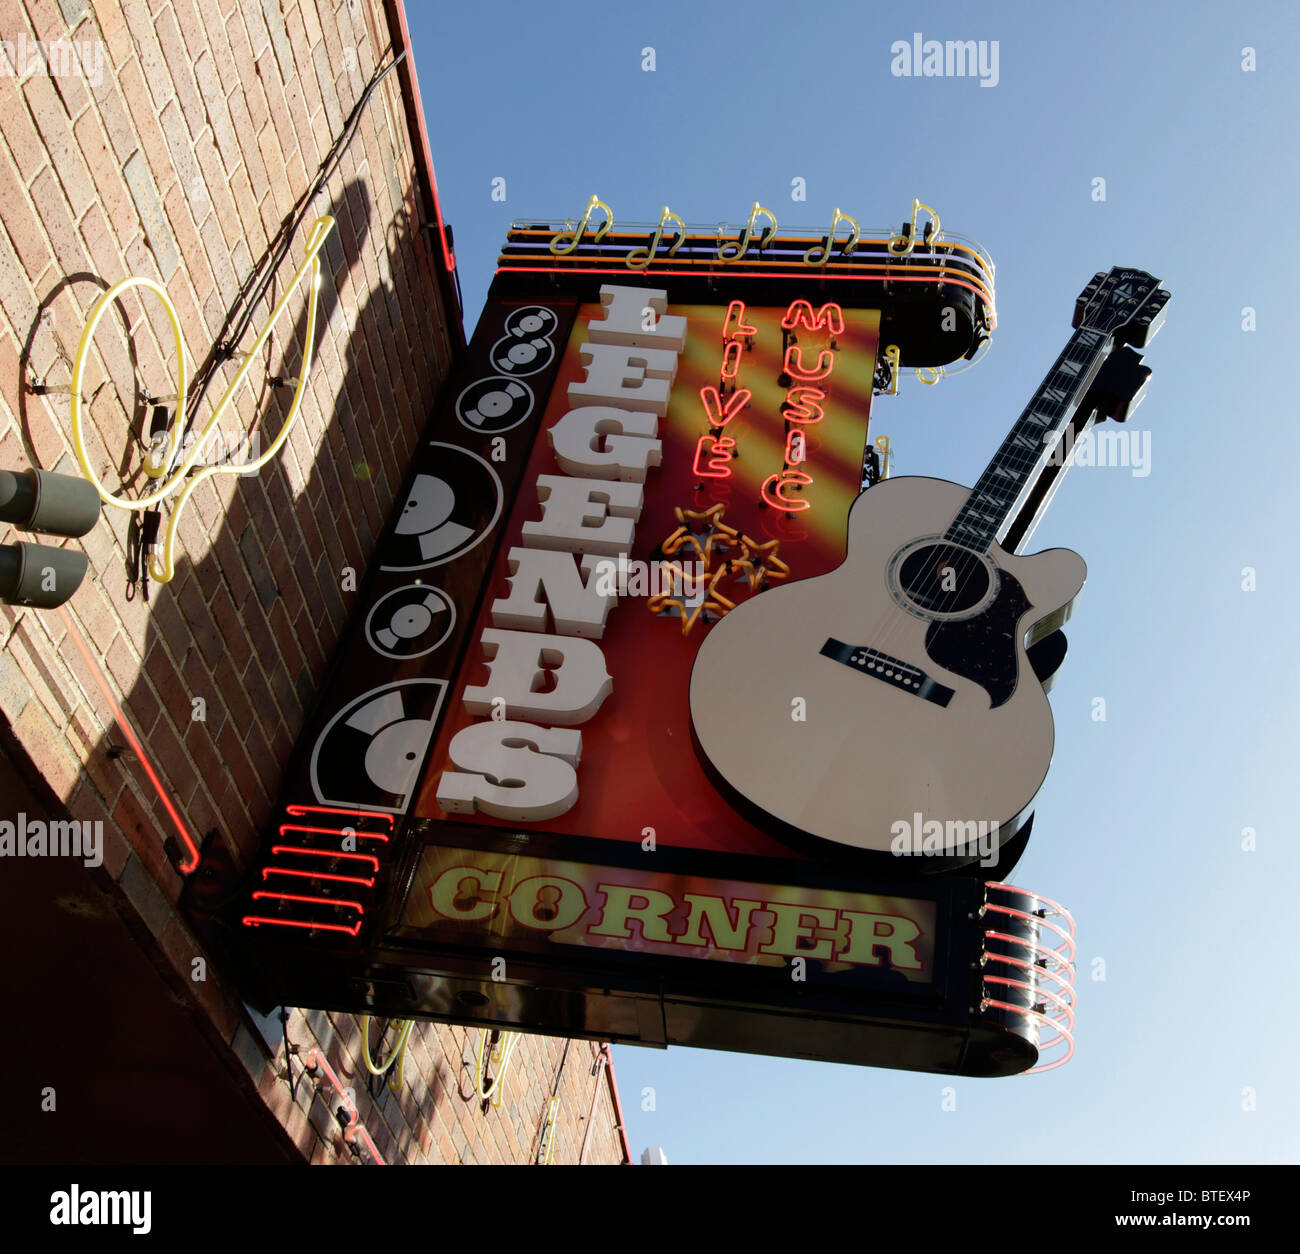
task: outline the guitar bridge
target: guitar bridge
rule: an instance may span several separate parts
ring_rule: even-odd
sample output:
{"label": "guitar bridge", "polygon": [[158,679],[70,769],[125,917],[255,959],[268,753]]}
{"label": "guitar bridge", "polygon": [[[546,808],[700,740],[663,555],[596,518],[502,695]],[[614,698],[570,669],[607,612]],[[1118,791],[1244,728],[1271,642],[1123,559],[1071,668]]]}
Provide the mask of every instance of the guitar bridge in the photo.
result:
{"label": "guitar bridge", "polygon": [[919,668],[867,646],[851,646],[830,637],[820,650],[821,654],[890,685],[943,707],[947,707],[955,691],[934,681]]}

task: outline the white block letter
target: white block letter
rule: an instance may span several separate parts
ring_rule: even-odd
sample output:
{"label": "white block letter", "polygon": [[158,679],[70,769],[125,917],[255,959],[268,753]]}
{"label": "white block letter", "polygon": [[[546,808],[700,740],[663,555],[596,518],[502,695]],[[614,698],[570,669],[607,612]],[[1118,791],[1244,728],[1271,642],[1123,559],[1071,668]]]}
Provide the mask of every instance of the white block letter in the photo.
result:
{"label": "white block letter", "polygon": [[658,421],[654,414],[599,406],[585,406],[569,411],[548,433],[558,464],[568,475],[589,478],[616,478],[622,481],[645,482],[647,468],[661,464],[662,443],[656,438]]}
{"label": "white block letter", "polygon": [[634,538],[634,522],[639,516],[643,500],[643,490],[637,485],[605,480],[594,481],[539,474],[536,481],[539,500],[544,506],[541,521],[523,523],[522,542],[529,547],[618,556],[629,552]]}
{"label": "white block letter", "polygon": [[667,411],[672,382],[677,366],[677,354],[667,350],[595,343],[586,343],[578,348],[586,373],[586,380],[568,385],[569,402],[572,406],[591,405],[606,405],[664,415]]}
{"label": "white block letter", "polygon": [[520,821],[550,819],[567,811],[578,799],[576,766],[581,753],[581,734],[575,731],[541,728],[522,722],[486,722],[465,727],[452,739],[447,752],[460,771],[445,770],[439,780],[437,802],[447,812],[471,814],[477,810],[494,817]]}
{"label": "white block letter", "polygon": [[[688,321],[682,316],[665,316],[667,290],[638,288],[606,284],[600,288],[601,301],[605,308],[603,320],[591,319],[588,324],[589,340],[600,343],[669,349],[680,354],[684,349]],[[652,330],[645,331],[647,310],[657,316]]]}
{"label": "white block letter", "polygon": [[606,671],[604,655],[594,642],[577,638],[486,628],[480,639],[488,661],[489,679],[486,685],[465,687],[463,698],[465,708],[475,715],[491,715],[495,704],[503,702],[507,719],[523,718],[570,727],[591,719],[612,689],[612,680]]}
{"label": "white block letter", "polygon": [[510,594],[491,603],[491,620],[496,627],[541,632],[548,630],[548,608],[557,634],[598,639],[602,636],[609,609],[617,601],[617,591],[601,591],[600,572],[596,567],[599,559],[593,555],[581,559],[582,580],[574,556],[566,552],[529,548],[511,548],[507,557],[510,585]]}

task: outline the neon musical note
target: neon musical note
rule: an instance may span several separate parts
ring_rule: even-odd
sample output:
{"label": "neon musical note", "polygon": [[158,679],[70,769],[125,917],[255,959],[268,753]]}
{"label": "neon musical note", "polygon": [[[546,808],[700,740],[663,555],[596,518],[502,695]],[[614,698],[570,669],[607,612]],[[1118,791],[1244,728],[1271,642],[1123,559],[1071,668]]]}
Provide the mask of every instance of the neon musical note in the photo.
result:
{"label": "neon musical note", "polygon": [[[693,472],[699,478],[729,478],[733,474],[729,463],[735,456],[736,440],[727,436],[715,437],[706,434],[698,440],[692,468]],[[707,454],[707,469],[703,464]]]}
{"label": "neon musical note", "polygon": [[[666,204],[662,210],[657,226],[648,247],[635,249],[628,253],[625,258],[625,265],[630,268],[643,270],[649,267],[655,256],[663,237],[665,224],[670,221],[677,225],[674,242],[668,250],[666,256],[670,258],[677,252],[685,238],[685,225],[681,218],[671,212]],[[640,254],[644,254],[644,260],[640,259]]]}
{"label": "neon musical note", "polygon": [[753,238],[755,221],[759,215],[765,216],[771,225],[763,230],[757,244],[758,249],[763,248],[774,236],[778,228],[776,217],[756,201],[752,207],[748,222],[741,235],[739,241],[727,241],[721,244],[716,253],[718,259],[724,261],[738,260],[746,254]]}
{"label": "neon musical note", "polygon": [[724,428],[748,403],[752,395],[749,389],[740,389],[730,394],[724,407],[718,389],[711,386],[700,388],[700,395],[710,428]]}
{"label": "neon musical note", "polygon": [[884,348],[883,356],[891,367],[890,384],[884,394],[891,395],[899,395],[899,378],[901,367],[901,353],[898,345],[890,344]]}
{"label": "neon musical note", "polygon": [[613,225],[614,220],[611,208],[593,194],[588,203],[576,230],[571,235],[563,232],[554,237],[550,242],[549,249],[553,255],[568,255],[575,251],[587,229],[593,210],[598,208],[604,211],[606,219],[594,232],[593,242],[600,242]]}
{"label": "neon musical note", "polygon": [[853,251],[860,234],[857,222],[848,215],[842,213],[837,206],[834,211],[830,228],[824,241],[808,249],[803,256],[804,263],[808,265],[824,265],[828,262],[835,240],[835,232],[840,222],[849,222],[852,231],[843,245],[842,254],[847,255]]}
{"label": "neon musical note", "polygon": [[[892,237],[887,245],[888,252],[896,256],[904,256],[910,254],[916,244],[916,223],[918,210],[925,209],[931,220],[925,231],[925,242],[936,240],[941,233],[940,219],[934,209],[914,198],[909,228],[905,233]],[[894,247],[901,243],[902,247]]]}
{"label": "neon musical note", "polygon": [[891,458],[891,447],[890,436],[882,435],[875,438],[874,445],[878,452],[880,464],[880,479],[886,479],[890,476]]}
{"label": "neon musical note", "polygon": [[774,474],[765,479],[760,488],[760,494],[764,503],[773,508],[788,513],[796,513],[809,509],[812,503],[801,498],[789,499],[784,494],[784,488],[795,486],[807,486],[813,483],[812,477],[801,471],[786,469],[778,474]]}

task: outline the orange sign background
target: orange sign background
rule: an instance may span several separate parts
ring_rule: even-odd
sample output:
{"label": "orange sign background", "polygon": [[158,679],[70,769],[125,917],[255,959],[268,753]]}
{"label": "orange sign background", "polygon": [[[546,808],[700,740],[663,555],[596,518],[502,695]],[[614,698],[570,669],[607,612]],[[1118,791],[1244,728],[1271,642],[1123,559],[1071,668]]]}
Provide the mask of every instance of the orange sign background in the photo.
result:
{"label": "orange sign background", "polygon": [[[845,309],[829,378],[812,385],[827,391],[822,421],[797,427],[806,440],[801,471],[812,479],[796,496],[810,507],[790,515],[760,504],[763,482],[782,471],[788,435],[780,406],[787,396],[781,323],[786,308],[745,308],[743,322],[755,328],[752,350],[723,354],[727,306],[670,306],[666,313],[687,317],[687,343],[680,355],[668,413],[659,423],[663,463],[647,473],[644,503],[630,559],[653,560],[659,547],[679,526],[674,507],[700,512],[721,501],[726,523],[759,543],[779,540],[777,555],[791,569],[790,581],[827,572],[843,560],[847,512],[859,493],[878,343],[879,312]],[[645,597],[624,597],[611,609],[600,645],[614,689],[594,717],[583,725],[578,801],[568,812],[531,829],[640,843],[651,828],[659,845],[791,858],[803,856],[759,831],[732,810],[707,780],[691,748],[688,688],[693,655],[709,625],[700,621],[684,636],[678,617],[653,615]],[[462,690],[487,680],[478,638],[489,621],[490,603],[508,592],[504,554],[520,542],[522,524],[541,516],[534,484],[538,474],[561,474],[545,432],[569,411],[567,385],[585,378],[577,349],[587,341],[587,320],[604,316],[600,304],[586,304],[579,313],[493,567],[490,586],[411,815],[510,828],[519,825],[482,815],[447,815],[436,803],[437,778],[449,765],[445,746],[458,730],[478,720],[462,707]],[[750,405],[725,424],[724,433],[736,441],[731,477],[698,479],[692,470],[700,439],[710,428],[700,389],[718,386],[725,355],[736,365],[735,385],[752,393]],[[831,342],[828,329],[796,328],[801,359],[811,367]],[[737,604],[752,594],[743,572],[720,581],[717,590]],[[676,557],[691,562],[697,555],[685,548]]]}

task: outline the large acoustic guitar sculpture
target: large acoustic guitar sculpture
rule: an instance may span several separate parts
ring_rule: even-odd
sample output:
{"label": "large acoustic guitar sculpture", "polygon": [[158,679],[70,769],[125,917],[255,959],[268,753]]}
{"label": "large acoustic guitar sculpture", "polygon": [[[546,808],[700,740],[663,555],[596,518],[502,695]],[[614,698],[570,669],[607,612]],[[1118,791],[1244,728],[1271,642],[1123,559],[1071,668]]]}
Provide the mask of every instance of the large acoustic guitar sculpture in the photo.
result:
{"label": "large acoustic guitar sculpture", "polygon": [[[767,590],[726,615],[710,630],[693,664],[690,701],[694,740],[707,772],[735,807],[765,830],[826,855],[842,854],[882,871],[918,875],[952,871],[982,860],[1021,830],[1052,759],[1054,734],[1051,710],[1026,650],[1063,624],[1086,577],[1083,559],[1065,548],[1017,556],[1028,516],[1043,512],[1045,479],[1059,480],[1060,449],[1106,368],[1127,353],[1129,377],[1149,376],[1127,344],[1143,347],[1162,323],[1168,294],[1145,272],[1118,268],[1096,276],[1077,300],[1073,336],[973,489],[922,476],[886,479],[861,494],[849,513],[846,560],[829,574]],[[1137,400],[1132,393],[1108,412],[1120,419]]]}

